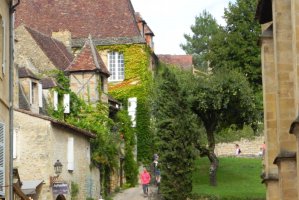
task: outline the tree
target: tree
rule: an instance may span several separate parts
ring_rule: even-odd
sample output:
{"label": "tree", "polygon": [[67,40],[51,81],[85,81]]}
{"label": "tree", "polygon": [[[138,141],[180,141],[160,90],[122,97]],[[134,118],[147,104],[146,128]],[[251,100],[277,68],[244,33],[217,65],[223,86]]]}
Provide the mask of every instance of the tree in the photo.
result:
{"label": "tree", "polygon": [[224,18],[226,22],[226,25],[220,33],[215,38],[211,43],[211,50],[209,56],[207,56],[211,61],[211,65],[218,68],[225,67],[237,69],[247,77],[251,85],[255,91],[260,91],[262,88],[262,80],[260,54],[260,49],[258,45],[260,30],[260,26],[256,20],[255,21],[256,0],[237,0],[235,4],[229,3],[228,9],[225,9]]}
{"label": "tree", "polygon": [[181,76],[181,85],[184,87],[188,94],[188,101],[193,112],[197,115],[200,122],[198,122],[204,126],[206,132],[208,143],[208,148],[197,143],[197,147],[200,151],[201,155],[207,156],[209,159],[211,164],[210,169],[210,179],[211,185],[216,186],[216,174],[219,163],[217,157],[214,152],[215,146],[215,134],[220,130],[228,127],[234,124],[239,128],[242,128],[245,124],[250,125],[255,128],[260,116],[259,111],[256,105],[256,99],[254,93],[249,84],[245,76],[235,70],[222,69],[214,72],[216,73],[206,76]]}
{"label": "tree", "polygon": [[153,104],[154,108],[154,115],[156,123],[156,144],[160,158],[159,159],[161,167],[162,182],[161,183],[161,193],[164,199],[168,200],[179,199],[185,200],[192,190],[192,175],[194,159],[194,149],[193,142],[196,136],[195,121],[194,113],[193,115],[185,98],[186,96],[180,89],[178,82],[174,73],[167,68],[165,68],[161,74],[157,76],[156,87],[154,91],[155,97]]}
{"label": "tree", "polygon": [[260,30],[260,26],[254,18],[257,2],[256,0],[236,0],[235,4],[229,3],[228,9],[225,9],[224,18],[227,24],[223,26],[218,26],[212,16],[205,11],[198,17],[196,17],[196,23],[191,28],[193,36],[185,35],[187,41],[187,45],[181,45],[183,49],[186,53],[195,55],[197,59],[199,54],[203,62],[209,62],[209,67],[213,69],[222,68],[237,69],[246,76],[255,92],[260,92],[262,88],[262,80],[260,56],[260,49],[258,45]]}
{"label": "tree", "polygon": [[191,25],[191,29],[194,35],[184,34],[184,36],[187,42],[186,44],[181,44],[182,49],[188,54],[192,54],[193,56],[193,62],[196,67],[201,69],[203,70],[207,70],[209,63],[207,57],[210,47],[210,42],[214,36],[219,30],[219,27],[215,19],[212,15],[205,10],[199,15],[199,16],[195,18],[195,25]]}

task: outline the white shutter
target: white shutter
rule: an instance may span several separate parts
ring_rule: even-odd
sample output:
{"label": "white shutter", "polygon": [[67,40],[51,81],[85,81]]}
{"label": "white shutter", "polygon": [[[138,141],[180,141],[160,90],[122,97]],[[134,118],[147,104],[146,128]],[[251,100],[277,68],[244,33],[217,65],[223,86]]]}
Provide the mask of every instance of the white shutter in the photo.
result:
{"label": "white shutter", "polygon": [[43,100],[42,96],[43,98],[42,88],[42,84],[39,83],[38,86],[38,97],[39,107],[42,108],[43,106]]}
{"label": "white shutter", "polygon": [[[0,123],[0,186],[5,186],[5,125],[2,123]],[[5,195],[5,187],[0,187],[0,195]]]}
{"label": "white shutter", "polygon": [[14,128],[13,133],[13,159],[16,159],[17,157],[17,132]]}
{"label": "white shutter", "polygon": [[33,102],[32,99],[33,98],[32,95],[33,88],[32,87],[32,82],[33,81],[29,80],[29,102],[31,106]]}
{"label": "white shutter", "polygon": [[3,74],[5,74],[6,68],[6,50],[7,52],[6,45],[6,35],[5,22],[3,18],[2,21],[2,34],[3,32],[2,39],[2,46],[3,44],[2,49],[3,49],[2,58],[2,70]]}
{"label": "white shutter", "polygon": [[68,139],[68,147],[67,152],[68,166],[68,170],[69,170],[73,171],[74,169],[74,139],[75,138],[71,137],[69,138]]}
{"label": "white shutter", "polygon": [[56,91],[54,91],[53,104],[54,104],[53,107],[54,105],[54,110],[57,111],[58,109],[58,92]]}
{"label": "white shutter", "polygon": [[64,113],[70,113],[70,95],[68,94],[64,94]]}
{"label": "white shutter", "polygon": [[136,116],[137,102],[137,98],[135,97],[131,97],[133,98],[129,98],[128,101],[128,113],[131,118],[132,126],[132,127],[136,127]]}

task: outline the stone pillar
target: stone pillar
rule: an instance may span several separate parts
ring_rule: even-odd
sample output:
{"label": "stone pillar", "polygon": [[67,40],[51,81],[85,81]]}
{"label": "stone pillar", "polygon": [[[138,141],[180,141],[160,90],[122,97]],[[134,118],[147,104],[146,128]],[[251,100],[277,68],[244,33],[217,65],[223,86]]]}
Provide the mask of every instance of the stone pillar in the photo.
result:
{"label": "stone pillar", "polygon": [[273,31],[273,26],[271,22],[270,24],[262,25],[261,46],[262,71],[263,77],[263,90],[264,112],[264,131],[265,135],[266,149],[265,156],[263,162],[264,169],[263,170],[263,183],[265,183],[267,188],[267,200],[279,200],[279,192],[278,171],[278,167],[272,163],[276,157],[278,153],[277,116],[277,84],[277,73],[274,67],[274,54]]}
{"label": "stone pillar", "polygon": [[297,65],[295,28],[292,13],[292,0],[272,0],[273,18],[273,30],[274,52],[274,67],[276,72],[277,82],[276,94],[277,104],[276,103],[277,111],[277,124],[278,154],[274,163],[278,165],[279,181],[279,191],[281,200],[297,199],[297,183],[296,160],[292,153],[296,151],[296,144],[294,136],[288,134],[289,127],[295,117],[297,116],[298,108],[296,99],[297,95],[297,84],[295,80],[297,73]]}

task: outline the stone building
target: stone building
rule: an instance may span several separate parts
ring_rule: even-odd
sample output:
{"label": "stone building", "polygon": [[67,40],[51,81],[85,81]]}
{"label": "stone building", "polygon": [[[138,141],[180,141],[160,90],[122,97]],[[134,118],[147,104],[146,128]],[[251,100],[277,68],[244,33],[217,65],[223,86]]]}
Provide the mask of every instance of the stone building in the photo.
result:
{"label": "stone building", "polygon": [[[10,160],[9,141],[9,123],[10,125],[9,116],[10,116],[9,111],[9,79],[10,81],[9,72],[9,42],[9,22],[10,15],[9,11],[10,7],[10,1],[1,1],[0,4],[0,92],[0,139],[0,144],[1,152],[0,159],[1,157],[0,164],[0,185],[10,184],[9,177],[10,172],[9,167]],[[0,197],[9,197],[9,188],[5,187],[0,187]]]}
{"label": "stone building", "polygon": [[[15,49],[16,53],[15,63],[16,67],[15,78],[15,106],[14,119],[16,123],[14,125],[14,166],[17,167],[23,183],[22,190],[27,196],[31,196],[34,199],[71,199],[72,186],[77,185],[79,190],[77,198],[80,199],[92,198],[97,199],[100,193],[100,175],[98,167],[91,164],[90,147],[90,140],[96,137],[94,134],[70,125],[66,123],[55,120],[47,116],[47,105],[57,109],[59,100],[54,88],[61,87],[50,75],[52,70],[56,70],[65,71],[68,67],[70,76],[78,76],[78,73],[95,73],[90,77],[97,77],[89,81],[93,81],[94,85],[98,85],[97,81],[102,83],[103,89],[107,89],[107,80],[109,73],[98,59],[99,55],[92,53],[91,47],[92,43],[91,39],[87,41],[86,47],[74,61],[74,57],[64,44],[55,39],[30,28],[25,26],[20,26],[15,30],[16,38]],[[55,176],[53,164],[58,160],[64,165],[62,172],[54,185],[53,180]],[[38,166],[35,168],[29,163],[34,163]],[[77,70],[81,67],[87,71]],[[59,191],[59,187],[64,188],[63,191]],[[97,68],[91,69],[90,65]],[[71,88],[76,92],[77,88]],[[69,108],[70,104],[64,106]],[[108,103],[108,96],[105,101]]]}
{"label": "stone building", "polygon": [[192,59],[192,55],[175,55],[163,54],[159,54],[161,55],[157,55],[159,59],[160,62],[164,63],[169,65],[176,66],[184,70],[194,71],[194,67]]}
{"label": "stone building", "polygon": [[299,99],[298,90],[299,76],[298,72],[299,42],[299,2],[296,0],[260,0],[257,9],[256,16],[262,26],[262,31],[260,40],[262,52],[263,89],[264,103],[264,120],[265,130],[266,152],[264,163],[265,166],[263,176],[263,181],[267,188],[267,200],[295,200],[299,199],[299,187],[298,176],[299,170],[298,153],[298,141],[294,135],[298,136],[298,131],[295,120],[290,130],[291,124],[298,114]]}
{"label": "stone building", "polygon": [[[15,123],[14,138],[14,167],[18,169],[19,173],[22,177],[22,190],[26,195],[36,199],[47,200],[51,199],[62,200],[66,199],[70,200],[74,185],[78,186],[79,192],[76,199],[85,199],[89,197],[95,199],[99,198],[100,190],[100,178],[99,169],[91,163],[90,146],[90,139],[95,138],[94,134],[60,121],[51,118],[44,115],[37,114],[23,109],[15,109],[14,116]],[[54,171],[54,165],[58,159],[63,166],[58,178]]]}

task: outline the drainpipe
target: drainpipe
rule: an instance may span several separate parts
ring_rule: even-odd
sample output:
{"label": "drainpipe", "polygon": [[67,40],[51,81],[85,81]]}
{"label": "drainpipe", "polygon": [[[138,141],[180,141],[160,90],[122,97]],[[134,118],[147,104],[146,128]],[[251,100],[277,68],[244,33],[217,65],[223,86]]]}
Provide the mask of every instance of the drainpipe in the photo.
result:
{"label": "drainpipe", "polygon": [[13,89],[14,78],[13,80],[14,74],[14,33],[13,35],[14,28],[14,16],[15,8],[20,4],[20,0],[17,0],[17,3],[13,5],[13,0],[10,3],[9,24],[9,52],[10,50],[9,57],[9,118],[9,155],[10,159],[9,164],[9,178],[10,182],[9,193],[9,200],[13,200],[13,92],[14,94]]}

